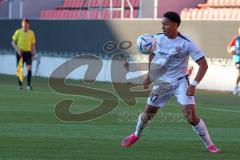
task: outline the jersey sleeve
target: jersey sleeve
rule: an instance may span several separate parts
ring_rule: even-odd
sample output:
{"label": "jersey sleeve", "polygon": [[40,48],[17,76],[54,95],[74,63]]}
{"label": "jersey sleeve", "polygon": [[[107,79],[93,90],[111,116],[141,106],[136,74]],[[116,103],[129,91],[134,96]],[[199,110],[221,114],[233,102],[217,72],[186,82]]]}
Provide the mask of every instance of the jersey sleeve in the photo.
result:
{"label": "jersey sleeve", "polygon": [[32,30],[31,43],[31,44],[35,44],[36,42],[36,40],[34,32]]}
{"label": "jersey sleeve", "polygon": [[17,42],[19,37],[19,30],[16,30],[12,37],[12,40],[15,42]]}
{"label": "jersey sleeve", "polygon": [[188,45],[188,52],[191,57],[194,61],[197,61],[204,57],[205,53],[198,48],[193,42],[189,42]]}

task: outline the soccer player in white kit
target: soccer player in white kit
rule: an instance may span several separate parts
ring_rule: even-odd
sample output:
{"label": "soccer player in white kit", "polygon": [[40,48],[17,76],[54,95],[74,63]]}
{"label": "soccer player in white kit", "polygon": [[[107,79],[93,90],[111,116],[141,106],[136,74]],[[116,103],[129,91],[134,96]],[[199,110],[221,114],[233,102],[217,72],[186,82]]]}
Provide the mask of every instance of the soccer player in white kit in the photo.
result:
{"label": "soccer player in white kit", "polygon": [[[147,78],[146,78],[143,83],[146,90],[152,82],[154,82],[154,86],[149,96],[144,111],[139,116],[137,123],[135,132],[124,138],[120,145],[123,147],[129,147],[141,137],[143,129],[145,128],[149,120],[151,120],[160,108],[165,106],[165,105],[172,96],[176,96],[178,103],[181,104],[184,115],[192,126],[193,129],[201,139],[209,152],[216,153],[221,152],[221,150],[215,146],[211,139],[204,121],[198,117],[195,111],[195,105],[194,94],[197,86],[204,76],[208,68],[208,65],[203,52],[190,40],[178,32],[178,28],[181,22],[180,16],[174,12],[167,12],[163,15],[162,26],[163,33],[154,35],[155,40],[156,38],[155,46],[149,56],[149,70]],[[196,76],[193,81],[189,84],[187,69],[189,56],[199,65],[199,68]]]}

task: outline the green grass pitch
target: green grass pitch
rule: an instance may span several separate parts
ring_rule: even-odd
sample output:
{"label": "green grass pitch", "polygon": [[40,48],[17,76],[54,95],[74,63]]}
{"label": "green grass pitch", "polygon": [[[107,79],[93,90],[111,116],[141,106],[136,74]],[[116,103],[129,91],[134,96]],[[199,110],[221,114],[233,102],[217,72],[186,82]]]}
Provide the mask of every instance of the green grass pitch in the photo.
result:
{"label": "green grass pitch", "polygon": [[[198,114],[205,120],[213,141],[225,152],[218,154],[211,154],[206,151],[202,143],[186,122],[181,115],[181,109],[174,98],[170,100],[169,104],[159,112],[156,118],[148,126],[144,131],[144,135],[132,148],[121,148],[120,143],[123,138],[134,130],[136,117],[142,111],[145,104],[146,98],[139,98],[136,106],[132,107],[128,106],[120,99],[117,108],[108,114],[97,119],[85,122],[68,122],[60,120],[55,116],[54,109],[56,103],[66,98],[71,98],[76,101],[71,108],[73,113],[83,112],[93,108],[99,104],[99,100],[96,100],[84,97],[59,94],[50,89],[46,78],[33,78],[33,91],[24,90],[20,91],[16,91],[16,77],[12,76],[0,75],[0,160],[235,160],[240,159],[240,97],[232,95],[228,93],[216,93],[204,91],[198,91],[196,96],[197,108]],[[92,86],[113,92],[113,86],[109,83],[97,83]],[[82,83],[77,80],[72,83]]]}

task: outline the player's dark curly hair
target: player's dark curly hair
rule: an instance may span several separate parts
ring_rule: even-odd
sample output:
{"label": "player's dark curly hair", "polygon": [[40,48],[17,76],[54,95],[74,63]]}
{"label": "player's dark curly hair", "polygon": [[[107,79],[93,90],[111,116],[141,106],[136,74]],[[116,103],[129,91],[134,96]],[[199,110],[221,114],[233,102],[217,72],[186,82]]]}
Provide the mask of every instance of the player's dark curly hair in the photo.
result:
{"label": "player's dark curly hair", "polygon": [[178,25],[179,26],[181,22],[181,19],[178,13],[170,11],[171,12],[167,12],[163,14],[163,17],[167,18],[171,21],[177,23]]}

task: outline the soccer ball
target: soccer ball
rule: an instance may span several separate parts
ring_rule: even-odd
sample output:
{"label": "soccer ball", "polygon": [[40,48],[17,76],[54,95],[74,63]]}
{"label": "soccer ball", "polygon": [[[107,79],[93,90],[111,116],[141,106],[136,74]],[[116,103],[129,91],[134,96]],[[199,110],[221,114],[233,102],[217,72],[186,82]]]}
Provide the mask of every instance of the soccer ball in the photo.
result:
{"label": "soccer ball", "polygon": [[137,48],[140,53],[145,54],[149,54],[151,49],[153,45],[154,39],[152,35],[148,34],[144,34],[140,35],[137,39],[137,43],[136,41],[137,45]]}

